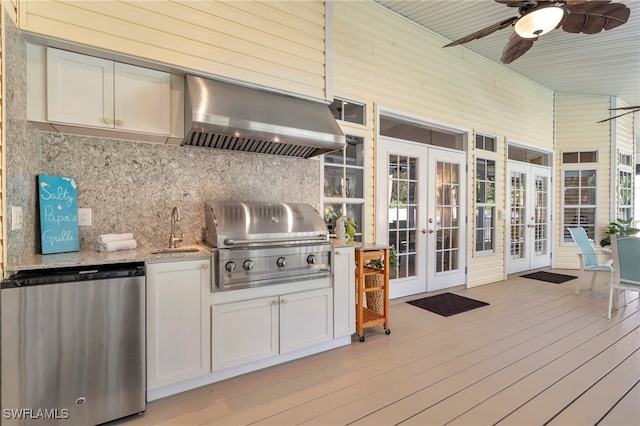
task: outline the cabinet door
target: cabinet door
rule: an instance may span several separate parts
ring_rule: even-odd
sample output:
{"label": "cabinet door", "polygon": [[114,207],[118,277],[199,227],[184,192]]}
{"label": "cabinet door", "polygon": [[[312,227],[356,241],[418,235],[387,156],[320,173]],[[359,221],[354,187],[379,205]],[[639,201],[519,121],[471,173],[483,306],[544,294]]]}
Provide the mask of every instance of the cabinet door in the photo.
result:
{"label": "cabinet door", "polygon": [[194,260],[147,264],[147,388],[152,389],[200,376],[210,372],[210,347],[211,343],[210,316],[210,262],[205,260]]}
{"label": "cabinet door", "polygon": [[170,75],[165,72],[119,63],[115,63],[115,128],[121,130],[169,135],[170,131]]}
{"label": "cabinet door", "polygon": [[278,355],[278,296],[257,299],[223,304],[213,306],[212,326],[213,330],[213,367],[215,371]]}
{"label": "cabinet door", "polygon": [[47,120],[56,122],[69,123],[97,127],[114,128],[114,63],[110,61],[56,49],[48,48],[47,53]]}
{"label": "cabinet door", "polygon": [[333,336],[333,296],[332,287],[315,290],[289,294],[280,296],[280,353],[282,354],[332,340]]}
{"label": "cabinet door", "polygon": [[334,263],[333,289],[334,293],[334,338],[349,336],[355,333],[355,256],[354,247],[342,247],[335,250]]}

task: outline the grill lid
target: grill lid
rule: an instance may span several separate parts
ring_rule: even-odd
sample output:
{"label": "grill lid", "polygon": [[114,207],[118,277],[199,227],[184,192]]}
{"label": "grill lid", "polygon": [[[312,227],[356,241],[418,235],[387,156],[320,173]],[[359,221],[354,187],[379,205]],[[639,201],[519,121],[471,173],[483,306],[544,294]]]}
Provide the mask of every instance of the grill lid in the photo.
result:
{"label": "grill lid", "polygon": [[206,243],[212,246],[220,248],[258,246],[281,244],[302,244],[312,242],[328,242],[329,234],[323,219],[315,209],[305,203],[280,203],[209,201],[205,203]]}

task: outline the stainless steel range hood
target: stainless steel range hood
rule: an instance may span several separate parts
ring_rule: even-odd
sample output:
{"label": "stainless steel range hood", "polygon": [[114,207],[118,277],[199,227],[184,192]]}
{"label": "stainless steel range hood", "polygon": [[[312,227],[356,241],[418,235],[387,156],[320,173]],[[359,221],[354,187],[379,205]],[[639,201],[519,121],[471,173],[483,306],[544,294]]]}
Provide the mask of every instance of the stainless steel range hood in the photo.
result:
{"label": "stainless steel range hood", "polygon": [[306,158],[341,149],[345,146],[345,137],[326,104],[285,95],[195,76],[186,75],[186,98],[185,128],[188,132],[181,145],[195,146]]}

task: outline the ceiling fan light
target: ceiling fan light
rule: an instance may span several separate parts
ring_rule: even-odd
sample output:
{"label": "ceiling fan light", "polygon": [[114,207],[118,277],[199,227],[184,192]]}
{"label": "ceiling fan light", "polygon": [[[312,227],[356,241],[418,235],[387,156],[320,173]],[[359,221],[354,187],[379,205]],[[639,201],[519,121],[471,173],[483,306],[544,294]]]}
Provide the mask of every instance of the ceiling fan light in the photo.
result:
{"label": "ceiling fan light", "polygon": [[523,38],[536,38],[551,31],[558,26],[564,15],[564,9],[557,7],[544,7],[530,12],[521,17],[515,24],[515,30],[518,35]]}

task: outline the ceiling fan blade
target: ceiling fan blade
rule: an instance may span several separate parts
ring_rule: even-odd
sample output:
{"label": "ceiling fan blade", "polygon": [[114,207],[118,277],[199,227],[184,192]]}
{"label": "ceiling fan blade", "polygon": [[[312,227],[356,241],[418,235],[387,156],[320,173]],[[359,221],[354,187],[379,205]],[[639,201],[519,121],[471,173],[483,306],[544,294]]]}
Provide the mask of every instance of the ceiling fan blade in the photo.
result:
{"label": "ceiling fan blade", "polygon": [[529,0],[493,0],[498,3],[503,4],[509,7],[520,7],[530,5],[533,3],[534,7],[538,3],[565,3],[569,5],[578,4],[583,3],[589,0],[556,0],[558,1],[550,0],[541,0],[537,1]]}
{"label": "ceiling fan blade", "polygon": [[505,46],[501,58],[501,62],[505,64],[509,64],[520,57],[525,53],[533,46],[533,42],[538,39],[526,38],[526,39],[521,37],[514,31],[510,37],[509,40]]}
{"label": "ceiling fan blade", "polygon": [[622,110],[633,109],[640,110],[640,105],[635,105],[637,106],[622,107],[612,108],[607,109],[609,110]]}
{"label": "ceiling fan blade", "polygon": [[462,38],[452,42],[442,47],[448,47],[457,45],[461,44],[484,37],[496,31],[500,30],[509,26],[516,21],[519,17],[511,17],[490,26],[468,35]]}
{"label": "ceiling fan blade", "polygon": [[520,7],[525,5],[529,3],[531,3],[531,1],[523,0],[494,0],[498,3],[503,4],[509,7]]}
{"label": "ceiling fan blade", "polygon": [[607,0],[593,0],[582,3],[569,5],[564,6],[570,13],[564,17],[560,25],[564,31],[571,33],[577,33],[594,34],[605,30],[609,30],[617,27],[627,22],[631,10],[625,5],[621,3],[612,3]]}
{"label": "ceiling fan blade", "polygon": [[[596,123],[600,123],[608,121],[621,117],[625,115],[634,113],[640,111],[640,109],[634,109],[636,110],[629,111],[619,115],[602,120],[601,120]],[[620,109],[622,109],[621,107]]]}

